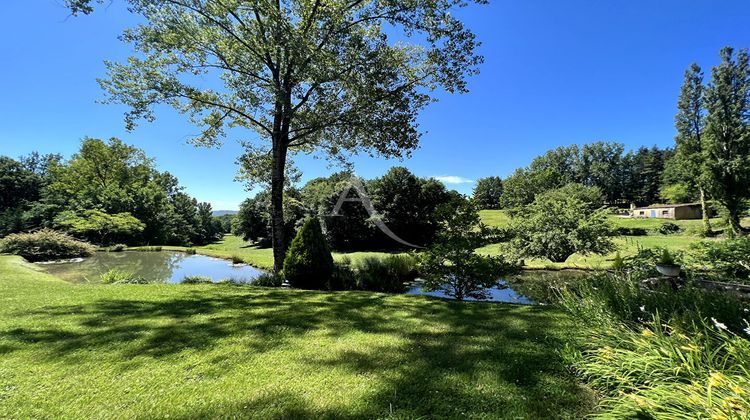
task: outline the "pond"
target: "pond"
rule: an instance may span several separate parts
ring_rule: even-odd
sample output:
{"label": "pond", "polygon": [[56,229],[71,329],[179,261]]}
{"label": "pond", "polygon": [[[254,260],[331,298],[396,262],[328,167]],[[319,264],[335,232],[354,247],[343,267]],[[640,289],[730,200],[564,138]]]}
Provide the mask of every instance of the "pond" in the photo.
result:
{"label": "pond", "polygon": [[[530,298],[517,292],[512,284],[500,279],[496,287],[485,289],[488,299],[483,299],[480,301],[493,302],[516,303],[518,304],[533,305],[537,303]],[[424,291],[417,282],[407,291],[407,294],[421,295],[437,297],[447,299],[453,299],[452,297],[440,291]],[[479,299],[471,298],[465,298],[464,301],[476,301]]]}
{"label": "pond", "polygon": [[[485,290],[489,298],[482,301],[499,302],[529,305],[542,304],[549,304],[556,301],[555,287],[565,284],[569,285],[585,277],[588,273],[578,270],[562,270],[558,271],[538,270],[525,270],[518,274],[498,281],[497,286]],[[423,295],[451,299],[451,297],[440,291],[429,292],[422,290],[419,283],[415,282],[408,290],[407,294]],[[466,298],[465,301],[475,301],[478,299]]]}
{"label": "pond", "polygon": [[157,282],[180,283],[187,276],[208,276],[216,282],[227,279],[239,282],[250,282],[264,272],[249,265],[233,265],[230,261],[201,255],[191,255],[180,252],[153,252],[127,251],[125,252],[97,252],[93,256],[77,262],[65,262],[43,263],[38,265],[45,271],[64,280],[76,283],[101,283],[101,275],[112,269],[116,269],[132,273],[149,281]]}

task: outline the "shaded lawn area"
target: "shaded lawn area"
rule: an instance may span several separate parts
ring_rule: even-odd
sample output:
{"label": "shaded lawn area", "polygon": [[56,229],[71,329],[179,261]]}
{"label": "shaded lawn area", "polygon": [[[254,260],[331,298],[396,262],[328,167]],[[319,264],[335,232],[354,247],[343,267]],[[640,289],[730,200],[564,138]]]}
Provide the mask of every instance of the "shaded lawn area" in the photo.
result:
{"label": "shaded lawn area", "polygon": [[[273,253],[271,248],[261,248],[251,243],[245,241],[240,237],[232,235],[226,235],[223,239],[215,243],[194,248],[199,254],[228,259],[234,256],[240,257],[247,263],[255,267],[265,269],[269,269],[273,267]],[[353,261],[370,256],[380,257],[392,254],[382,252],[372,252],[333,253],[334,259],[339,260],[345,256],[347,256]],[[174,246],[163,246],[163,250],[183,251],[187,249],[186,247]],[[138,249],[142,247],[134,247],[130,249]]]}
{"label": "shaded lawn area", "polygon": [[37,272],[16,257],[0,257],[0,418],[59,417],[193,418],[198,417],[315,418],[388,417],[399,418],[432,417],[516,418],[579,417],[592,409],[592,394],[578,385],[562,363],[560,354],[564,338],[572,332],[571,320],[551,308],[482,303],[462,304],[423,297],[355,292],[327,293],[221,285],[72,285]]}

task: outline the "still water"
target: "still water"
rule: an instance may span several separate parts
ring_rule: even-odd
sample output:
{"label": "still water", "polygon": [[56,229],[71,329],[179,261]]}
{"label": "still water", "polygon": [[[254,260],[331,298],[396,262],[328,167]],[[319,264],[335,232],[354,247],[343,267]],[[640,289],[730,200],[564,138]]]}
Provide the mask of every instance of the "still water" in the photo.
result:
{"label": "still water", "polygon": [[[496,287],[485,289],[487,299],[483,299],[480,301],[513,303],[529,305],[535,304],[536,302],[530,298],[514,290],[513,285],[502,280],[501,279]],[[424,291],[418,283],[415,283],[407,292],[407,294],[423,295],[437,297],[447,299],[451,299],[453,298],[441,291]],[[475,301],[479,299],[466,297],[465,301]]]}
{"label": "still water", "polygon": [[186,276],[204,276],[209,277],[216,281],[231,279],[238,282],[249,282],[264,272],[248,265],[233,265],[230,261],[201,255],[190,255],[179,252],[149,252],[127,251],[125,252],[97,252],[93,256],[77,262],[44,263],[39,266],[51,274],[67,281],[78,283],[96,283],[101,282],[101,275],[111,269],[116,269],[132,273],[149,281],[156,282],[180,283]]}

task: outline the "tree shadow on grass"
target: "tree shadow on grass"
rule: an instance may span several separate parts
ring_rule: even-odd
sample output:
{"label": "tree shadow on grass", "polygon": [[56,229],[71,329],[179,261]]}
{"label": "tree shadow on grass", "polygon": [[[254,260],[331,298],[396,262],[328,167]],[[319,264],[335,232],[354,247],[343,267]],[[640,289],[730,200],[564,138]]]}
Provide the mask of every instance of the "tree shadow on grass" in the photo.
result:
{"label": "tree shadow on grass", "polygon": [[[556,314],[548,309],[492,304],[466,304],[422,297],[391,296],[356,292],[334,293],[305,292],[223,286],[210,286],[166,297],[147,299],[102,298],[89,304],[47,307],[19,315],[19,319],[31,314],[33,321],[0,333],[11,341],[2,348],[7,355],[24,346],[38,346],[46,358],[74,365],[86,357],[109,357],[126,370],[140,365],[129,360],[137,356],[148,358],[166,358],[187,351],[209,351],[226,342],[241,343],[248,357],[260,357],[266,352],[298,346],[300,337],[310,333],[328,338],[334,343],[352,333],[388,337],[393,340],[362,349],[355,347],[336,350],[304,349],[296,362],[303,363],[313,370],[339,369],[351,375],[373,375],[379,378],[378,385],[366,394],[367,403],[353,408],[341,408],[351,417],[382,417],[395,413],[400,417],[462,417],[472,412],[494,417],[534,416],[539,417],[576,417],[588,408],[586,391],[578,387],[564,368],[559,351],[562,347],[565,328]],[[205,417],[235,416],[242,413],[241,407],[259,407],[274,403],[273,416],[303,418],[340,418],[340,411],[310,405],[305,398],[288,395],[284,398],[251,400],[206,407]],[[239,355],[219,355],[226,359],[215,362],[228,370],[236,363],[243,363]]]}

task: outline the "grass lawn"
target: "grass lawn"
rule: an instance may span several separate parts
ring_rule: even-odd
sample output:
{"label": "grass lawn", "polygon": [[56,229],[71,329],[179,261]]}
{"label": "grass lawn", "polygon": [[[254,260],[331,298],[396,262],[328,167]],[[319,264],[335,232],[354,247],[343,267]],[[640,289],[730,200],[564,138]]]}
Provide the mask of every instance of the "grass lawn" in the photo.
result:
{"label": "grass lawn", "polygon": [[[226,235],[221,241],[211,244],[205,246],[195,247],[197,253],[210,256],[229,259],[234,256],[240,257],[242,260],[251,265],[260,268],[269,269],[273,267],[273,253],[271,248],[260,248],[234,235]],[[334,253],[334,259],[338,260],[347,255],[353,261],[366,257],[372,256],[379,257],[391,254],[383,252],[354,252],[352,253]],[[187,249],[186,247],[174,246],[163,246],[162,250],[170,250],[183,251]],[[139,247],[133,247],[132,249],[139,249]]]}
{"label": "grass lawn", "polygon": [[560,359],[563,339],[573,328],[571,321],[553,308],[484,303],[464,304],[414,296],[351,292],[331,293],[221,285],[75,285],[53,279],[16,257],[0,257],[0,418],[199,418],[210,417],[299,418],[449,417],[456,418],[579,418],[592,408],[592,394],[574,381]]}

